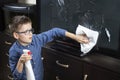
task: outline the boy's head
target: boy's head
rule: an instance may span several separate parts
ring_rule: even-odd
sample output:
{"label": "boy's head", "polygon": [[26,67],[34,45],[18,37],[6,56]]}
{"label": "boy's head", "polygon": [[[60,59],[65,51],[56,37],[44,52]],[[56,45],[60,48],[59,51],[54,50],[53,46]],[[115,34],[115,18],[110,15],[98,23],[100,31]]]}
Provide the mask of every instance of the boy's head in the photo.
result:
{"label": "boy's head", "polygon": [[9,26],[10,31],[15,39],[17,39],[21,45],[25,45],[23,46],[27,45],[32,42],[32,34],[33,32],[31,19],[29,17],[25,16],[15,16],[12,20]]}
{"label": "boy's head", "polygon": [[26,16],[22,15],[23,16],[17,16],[13,17],[9,25],[10,32],[13,34],[13,32],[16,32],[20,29],[22,25],[28,23],[32,23],[30,18]]}

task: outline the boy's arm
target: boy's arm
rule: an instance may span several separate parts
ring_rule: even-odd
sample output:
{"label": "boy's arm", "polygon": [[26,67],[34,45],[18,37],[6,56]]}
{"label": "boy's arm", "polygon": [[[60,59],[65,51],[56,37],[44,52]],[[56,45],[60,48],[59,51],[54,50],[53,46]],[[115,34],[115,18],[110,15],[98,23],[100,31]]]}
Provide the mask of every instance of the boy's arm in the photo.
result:
{"label": "boy's arm", "polygon": [[89,43],[89,40],[85,34],[80,35],[76,35],[67,31],[65,32],[65,36],[77,41],[77,42],[82,43],[87,43],[85,44]]}
{"label": "boy's arm", "polygon": [[88,43],[89,42],[87,37],[84,35],[76,35],[65,30],[60,28],[54,28],[50,30],[37,35],[37,36],[40,41],[43,41],[41,42],[43,45],[46,44],[46,43],[51,41],[56,37],[65,37],[65,36],[75,40],[80,43]]}
{"label": "boy's arm", "polygon": [[19,73],[22,73],[23,68],[24,64],[20,59],[17,64],[17,67],[16,68]]}

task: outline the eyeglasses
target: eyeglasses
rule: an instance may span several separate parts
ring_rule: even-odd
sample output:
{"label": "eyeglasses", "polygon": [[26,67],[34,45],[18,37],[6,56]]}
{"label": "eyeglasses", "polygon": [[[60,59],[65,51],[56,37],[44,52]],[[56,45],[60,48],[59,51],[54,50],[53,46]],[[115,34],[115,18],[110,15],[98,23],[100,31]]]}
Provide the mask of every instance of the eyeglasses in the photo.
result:
{"label": "eyeglasses", "polygon": [[15,32],[19,34],[23,34],[27,35],[34,32],[34,31],[33,27],[32,29],[21,32]]}

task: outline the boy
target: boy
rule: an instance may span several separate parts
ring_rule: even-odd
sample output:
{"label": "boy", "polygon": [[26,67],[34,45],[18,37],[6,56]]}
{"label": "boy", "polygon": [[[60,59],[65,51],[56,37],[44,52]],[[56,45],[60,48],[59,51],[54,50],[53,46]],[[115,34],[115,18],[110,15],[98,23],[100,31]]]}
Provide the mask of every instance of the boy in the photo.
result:
{"label": "boy", "polygon": [[[43,80],[43,66],[42,61],[40,57],[41,57],[41,47],[45,45],[46,43],[51,41],[56,37],[65,37],[65,36],[75,40],[79,42],[80,43],[87,43],[89,42],[88,38],[84,35],[77,36],[74,34],[62,29],[58,28],[54,28],[48,31],[44,32],[40,34],[33,34],[32,23],[30,19],[28,17],[24,16],[15,16],[11,22],[9,26],[10,30],[10,31],[15,39],[16,39],[16,41],[11,47],[9,51],[9,62],[11,70],[15,80],[27,80],[26,77],[25,67],[24,63],[29,60],[31,60],[31,62],[33,70],[35,76],[35,80]],[[29,49],[31,51],[32,55],[33,56],[29,55],[23,54],[23,49]]]}

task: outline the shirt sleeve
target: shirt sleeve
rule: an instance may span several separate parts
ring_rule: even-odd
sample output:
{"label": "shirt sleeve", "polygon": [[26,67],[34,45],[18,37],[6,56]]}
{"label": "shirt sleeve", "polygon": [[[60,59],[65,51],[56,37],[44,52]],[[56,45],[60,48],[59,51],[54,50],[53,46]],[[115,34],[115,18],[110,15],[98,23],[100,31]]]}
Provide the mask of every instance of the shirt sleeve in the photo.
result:
{"label": "shirt sleeve", "polygon": [[48,42],[49,42],[58,37],[65,37],[65,34],[66,30],[59,28],[52,28],[52,29],[37,35],[40,41],[41,39],[42,43],[40,44],[44,44],[43,45],[47,43]]}
{"label": "shirt sleeve", "polygon": [[16,68],[13,73],[14,79],[17,80],[21,80],[22,78],[22,74],[24,73],[19,73]]}
{"label": "shirt sleeve", "polygon": [[[13,48],[9,50],[9,63],[11,71],[15,80],[20,80],[23,78],[22,74],[23,76],[24,72],[20,73],[17,71],[16,67],[19,57],[18,55],[17,57],[17,53]],[[23,71],[24,71],[24,70],[23,69]]]}

